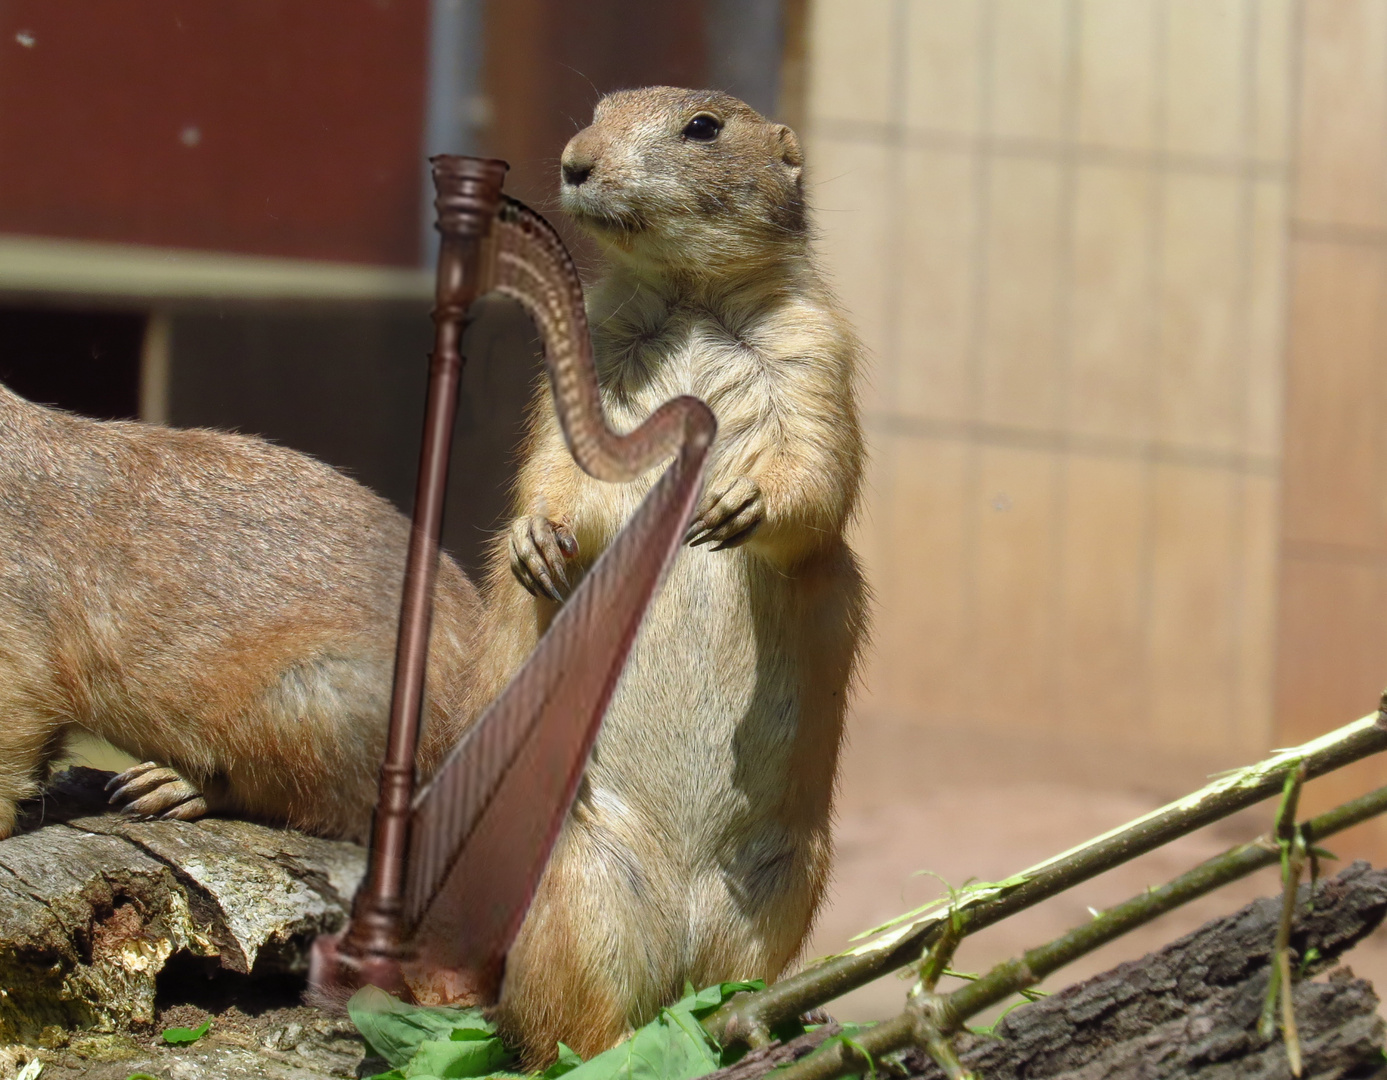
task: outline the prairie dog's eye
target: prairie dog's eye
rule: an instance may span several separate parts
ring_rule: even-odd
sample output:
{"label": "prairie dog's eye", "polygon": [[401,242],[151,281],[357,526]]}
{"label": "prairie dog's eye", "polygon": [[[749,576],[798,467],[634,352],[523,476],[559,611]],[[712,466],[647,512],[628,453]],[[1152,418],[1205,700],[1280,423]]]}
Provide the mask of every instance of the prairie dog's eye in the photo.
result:
{"label": "prairie dog's eye", "polygon": [[711,141],[717,137],[723,126],[721,121],[715,116],[705,113],[701,113],[692,118],[684,128],[682,133],[685,138],[704,142]]}

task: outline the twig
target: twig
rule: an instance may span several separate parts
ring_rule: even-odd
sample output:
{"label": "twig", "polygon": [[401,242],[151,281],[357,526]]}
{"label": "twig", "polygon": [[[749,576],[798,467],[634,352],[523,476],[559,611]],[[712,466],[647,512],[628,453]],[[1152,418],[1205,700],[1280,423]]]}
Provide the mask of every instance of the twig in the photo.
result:
{"label": "twig", "polygon": [[1288,950],[1283,949],[1276,956],[1277,968],[1280,974],[1283,1038],[1287,1053],[1288,1061],[1293,1076],[1298,1077],[1302,1076],[1302,1064],[1299,1037],[1295,1019],[1292,992],[1292,981]]}
{"label": "twig", "polygon": [[[971,972],[962,972],[951,968],[946,970],[943,974],[964,981],[976,981],[981,975]],[[1027,988],[1017,992],[1027,1001],[1037,1001],[1049,996],[1048,992]]]}
{"label": "twig", "polygon": [[1194,793],[1004,881],[965,889],[961,899],[932,903],[882,928],[878,937],[753,994],[739,995],[703,1021],[704,1026],[721,1045],[752,1041],[782,1023],[918,958],[938,938],[953,912],[962,922],[965,933],[972,933],[1203,826],[1269,797],[1282,787],[1287,770],[1303,763],[1307,778],[1313,778],[1387,748],[1387,733],[1375,713],[1298,747],[1281,751],[1260,763],[1226,774]]}
{"label": "twig", "polygon": [[963,936],[962,921],[956,917],[956,912],[951,912],[943,931],[933,944],[920,964],[919,975],[919,985],[922,992],[930,993],[934,991],[940,977],[948,972],[953,955]]}
{"label": "twig", "polygon": [[1292,1074],[1298,1078],[1301,1074],[1301,1055],[1294,1015],[1289,949],[1290,937],[1294,920],[1297,892],[1305,861],[1306,845],[1300,832],[1295,826],[1295,815],[1305,776],[1303,766],[1288,775],[1275,822],[1274,836],[1280,852],[1283,889],[1283,902],[1271,959],[1271,971],[1258,1029],[1262,1038],[1269,1039],[1275,1034],[1278,997],[1280,1001],[1283,1037]]}
{"label": "twig", "polygon": [[974,1080],[962,1066],[947,1035],[941,1028],[935,1016],[940,997],[935,992],[939,978],[948,971],[948,966],[963,935],[963,925],[955,907],[951,907],[947,922],[943,930],[919,965],[919,979],[907,997],[907,1010],[915,1015],[918,1032],[917,1041],[943,1071],[948,1080]]}
{"label": "twig", "polygon": [[[1170,910],[1252,872],[1276,863],[1282,854],[1274,836],[1267,835],[1218,855],[1161,887],[1144,892],[1103,912],[1098,917],[1054,940],[996,966],[983,977],[937,999],[932,1008],[941,1035],[958,1031],[969,1017],[1038,982],[1058,968]],[[831,1080],[863,1069],[859,1054],[866,1054],[875,1060],[918,1043],[921,1031],[916,1010],[908,1010],[857,1035],[854,1048],[832,1042],[813,1055],[778,1073],[777,1080]],[[1297,832],[1306,837],[1323,837],[1387,811],[1387,785],[1307,822]]]}
{"label": "twig", "polygon": [[948,1080],[976,1080],[975,1075],[964,1068],[947,1033],[938,1019],[942,1009],[940,996],[928,991],[922,991],[918,985],[908,999],[907,1011],[914,1012],[918,1031],[917,1041],[941,1069]]}

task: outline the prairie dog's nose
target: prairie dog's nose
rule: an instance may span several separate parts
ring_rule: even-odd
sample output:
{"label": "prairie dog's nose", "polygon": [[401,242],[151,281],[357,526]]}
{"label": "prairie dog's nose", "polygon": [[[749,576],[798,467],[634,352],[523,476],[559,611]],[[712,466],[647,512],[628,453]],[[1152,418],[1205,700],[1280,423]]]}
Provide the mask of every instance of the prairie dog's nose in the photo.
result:
{"label": "prairie dog's nose", "polygon": [[579,187],[591,176],[602,150],[602,141],[599,135],[590,127],[573,136],[565,146],[561,158],[561,168],[562,178],[564,186]]}
{"label": "prairie dog's nose", "polygon": [[575,187],[583,184],[592,172],[593,164],[591,160],[575,158],[564,158],[561,167],[564,183]]}

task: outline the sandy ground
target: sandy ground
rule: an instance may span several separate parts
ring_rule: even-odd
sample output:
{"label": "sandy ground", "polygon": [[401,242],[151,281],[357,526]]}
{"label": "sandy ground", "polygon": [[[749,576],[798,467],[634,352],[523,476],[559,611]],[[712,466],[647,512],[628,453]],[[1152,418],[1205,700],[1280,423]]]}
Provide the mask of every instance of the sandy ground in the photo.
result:
{"label": "sandy ground", "polygon": [[[837,864],[831,894],[806,955],[811,958],[844,950],[852,936],[942,894],[941,879],[957,887],[968,880],[997,881],[1197,788],[1205,781],[1196,767],[1056,752],[1043,744],[934,732],[882,721],[856,724],[844,763],[837,829]],[[1053,938],[1090,918],[1088,908],[1101,909],[1174,877],[1203,860],[1268,829],[1275,805],[1271,801],[1160,849],[965,940],[953,967],[976,972]],[[1054,975],[1043,987],[1053,990],[1140,956],[1261,895],[1279,892],[1278,871],[1270,868],[1168,914]],[[900,1011],[908,984],[888,977],[838,999],[828,1010],[839,1019],[876,1020]],[[1353,970],[1387,989],[1387,930],[1380,930],[1349,955]]]}

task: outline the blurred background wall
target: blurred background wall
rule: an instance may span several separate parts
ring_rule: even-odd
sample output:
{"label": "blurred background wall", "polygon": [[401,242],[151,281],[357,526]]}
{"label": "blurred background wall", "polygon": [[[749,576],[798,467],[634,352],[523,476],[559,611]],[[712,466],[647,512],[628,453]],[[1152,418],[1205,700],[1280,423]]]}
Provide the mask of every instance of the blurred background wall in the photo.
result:
{"label": "blurred background wall", "polygon": [[[972,729],[1089,755],[1095,778],[1207,772],[1310,737],[1371,710],[1386,680],[1387,440],[1380,422],[1387,383],[1381,320],[1387,211],[1387,5],[1377,0],[817,0],[811,5],[807,123],[825,255],[875,357],[865,403],[876,457],[861,541],[881,603],[864,715],[929,729]],[[1318,804],[1387,775],[1374,763],[1319,784]],[[1347,843],[1387,854],[1380,825]]]}
{"label": "blurred background wall", "polygon": [[[511,191],[550,209],[559,152],[602,91],[657,82],[721,86],[802,130],[823,259],[870,347],[864,403],[873,463],[857,541],[878,597],[875,644],[857,711],[844,807],[891,772],[898,790],[936,790],[950,770],[1012,786],[1040,774],[1070,784],[1076,808],[1102,791],[1143,790],[1155,798],[1371,711],[1387,674],[1387,326],[1387,0],[588,0],[237,0],[6,0],[0,16],[0,378],[34,397],[92,413],[259,431],[345,468],[409,509],[428,341],[431,245],[423,158],[436,151],[493,153],[512,161]],[[538,366],[525,320],[499,305],[472,333],[446,543],[472,567],[503,511],[522,406]],[[1387,779],[1381,762],[1314,784],[1313,805]],[[1335,847],[1387,858],[1387,830],[1371,825]]]}
{"label": "blurred background wall", "polygon": [[877,454],[863,546],[882,596],[871,704],[930,724],[965,725],[1234,760],[1264,749],[1272,731],[1282,397],[1290,4],[1230,0],[823,2],[814,5],[808,113],[827,257],[875,357],[866,408]]}

